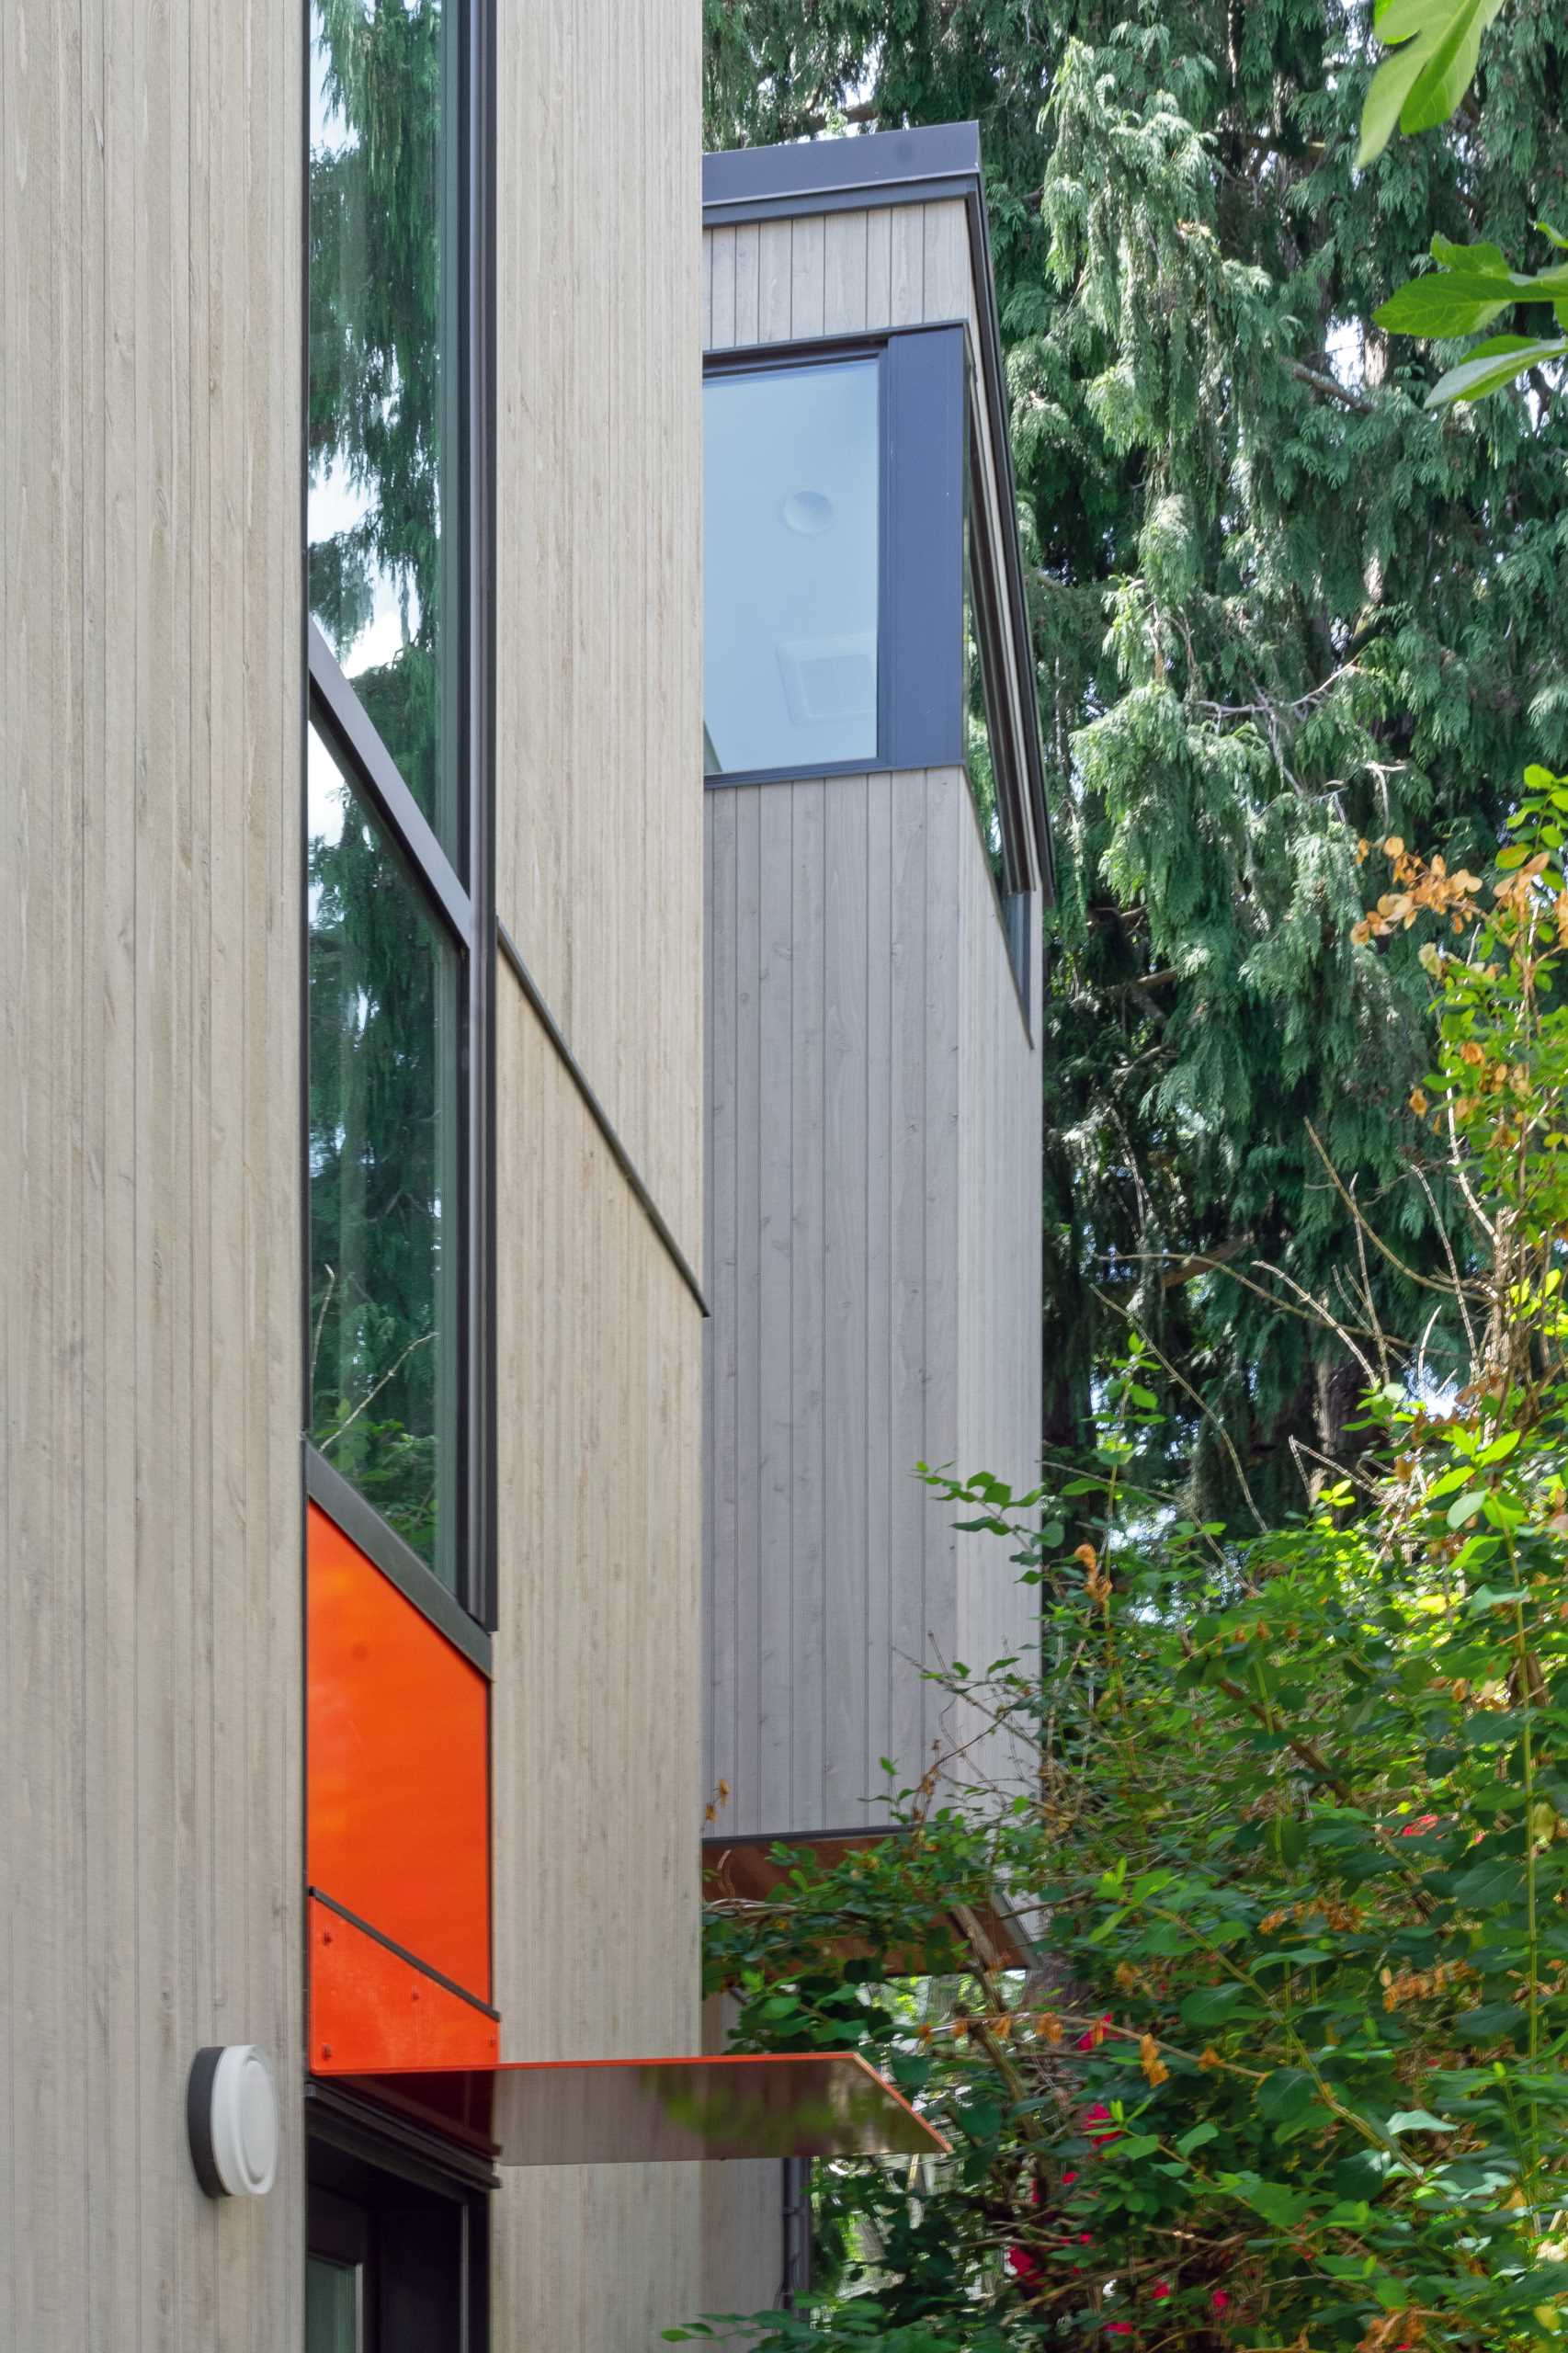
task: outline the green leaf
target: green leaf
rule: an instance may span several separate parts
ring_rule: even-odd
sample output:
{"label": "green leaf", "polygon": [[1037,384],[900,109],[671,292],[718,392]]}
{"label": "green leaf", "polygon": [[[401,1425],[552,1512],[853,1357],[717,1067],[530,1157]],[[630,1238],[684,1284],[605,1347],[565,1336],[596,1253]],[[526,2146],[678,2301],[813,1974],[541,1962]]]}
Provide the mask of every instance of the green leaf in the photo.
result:
{"label": "green leaf", "polygon": [[1510,383],[1529,368],[1568,357],[1568,338],[1531,339],[1516,335],[1499,335],[1475,347],[1462,362],[1446,373],[1427,396],[1426,406],[1432,410],[1460,402],[1478,399]]}
{"label": "green leaf", "polygon": [[1432,338],[1452,338],[1484,329],[1517,299],[1509,290],[1501,293],[1486,282],[1443,270],[1409,281],[1373,313],[1376,323],[1387,331]]}
{"label": "green leaf", "polygon": [[1495,283],[1502,289],[1511,289],[1516,283],[1515,274],[1500,248],[1485,241],[1465,245],[1435,233],[1429,248],[1433,258],[1460,276],[1481,282]]}
{"label": "green leaf", "polygon": [[1356,165],[1361,169],[1384,150],[1396,122],[1409,135],[1445,122],[1458,107],[1473,74],[1483,33],[1500,11],[1504,0],[1388,0],[1375,17],[1378,38],[1396,51],[1377,69],[1365,103]]}
{"label": "green leaf", "polygon": [[1485,1489],[1471,1488],[1460,1495],[1450,1506],[1447,1514],[1447,1523],[1451,1529],[1458,1529],[1483,1509],[1487,1498]]}
{"label": "green leaf", "polygon": [[1502,2000],[1480,2005],[1460,2016],[1456,2022],[1458,2032],[1480,2040],[1492,2041],[1513,2032],[1526,2015],[1517,2005]]}
{"label": "green leaf", "polygon": [[1362,170],[1384,151],[1400,119],[1403,109],[1423,64],[1419,50],[1413,44],[1381,63],[1371,82],[1364,107],[1355,167]]}
{"label": "green leaf", "polygon": [[1205,2121],[1194,2126],[1175,2143],[1178,2154],[1184,2157],[1189,2157],[1198,2150],[1219,2137],[1219,2128],[1210,2122]]}
{"label": "green leaf", "polygon": [[1397,2112],[1387,2119],[1386,2130],[1392,2134],[1401,2134],[1417,2131],[1452,2132],[1460,2128],[1456,2123],[1439,2119],[1422,2108]]}
{"label": "green leaf", "polygon": [[1186,1998],[1180,2006],[1183,2021],[1195,2026],[1209,2027],[1223,2024],[1232,2018],[1241,2005],[1254,1998],[1249,1987],[1235,1983],[1199,1989]]}
{"label": "green leaf", "polygon": [[1454,1881],[1451,1893],[1455,1902],[1469,1910],[1484,1911],[1508,1900],[1523,1888],[1523,1859],[1494,1857],[1466,1870]]}
{"label": "green leaf", "polygon": [[1258,2110],[1272,2122],[1287,2122],[1306,2111],[1315,2099],[1316,2088],[1312,2076],[1304,2069],[1287,2067],[1274,2070],[1257,2088],[1255,2097]]}

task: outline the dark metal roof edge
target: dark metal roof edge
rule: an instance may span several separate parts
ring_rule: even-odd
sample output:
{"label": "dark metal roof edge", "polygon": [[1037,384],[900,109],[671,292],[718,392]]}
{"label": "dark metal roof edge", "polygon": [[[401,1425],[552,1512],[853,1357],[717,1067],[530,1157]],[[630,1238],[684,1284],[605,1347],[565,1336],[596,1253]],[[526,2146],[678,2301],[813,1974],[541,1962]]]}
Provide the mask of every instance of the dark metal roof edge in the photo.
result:
{"label": "dark metal roof edge", "polygon": [[969,225],[981,344],[981,372],[1000,479],[998,486],[1009,617],[1019,682],[1024,757],[1042,893],[1054,901],[1054,868],[1040,741],[1038,685],[1017,518],[1017,505],[978,125],[972,121],[706,154],[702,169],[704,225],[711,228],[742,220],[810,215],[869,203],[894,204],[949,197],[964,200]]}
{"label": "dark metal roof edge", "polygon": [[890,201],[912,200],[903,194],[903,185],[980,176],[979,127],[973,120],[707,153],[702,162],[703,207],[741,202],[779,202],[807,210],[813,197],[874,190]]}
{"label": "dark metal roof edge", "polygon": [[493,1679],[493,1648],[491,1636],[369,1502],[320,1453],[308,1436],[304,1445],[306,1497],[316,1505],[441,1636],[488,1679]]}

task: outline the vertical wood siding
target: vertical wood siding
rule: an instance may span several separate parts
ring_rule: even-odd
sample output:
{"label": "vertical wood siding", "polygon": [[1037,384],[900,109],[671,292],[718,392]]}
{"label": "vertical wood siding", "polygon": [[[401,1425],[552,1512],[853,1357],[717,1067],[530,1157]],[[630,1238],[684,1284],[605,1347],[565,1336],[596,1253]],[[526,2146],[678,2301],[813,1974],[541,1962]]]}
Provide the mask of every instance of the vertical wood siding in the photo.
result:
{"label": "vertical wood siding", "polygon": [[[0,2341],[34,2353],[273,2348],[300,2342],[303,2250],[301,2112],[300,1201],[301,11],[297,0],[68,0],[43,11],[0,0],[0,499],[4,503],[3,873],[6,1540],[0,1620]],[[184,2079],[200,2043],[256,2040],[278,2073],[286,2127],[279,2184],[260,2205],[220,2208],[200,2195],[185,2148]]]}
{"label": "vertical wood siding", "polygon": [[[1028,1641],[1032,1610],[998,1546],[955,1534],[914,1472],[922,1459],[1031,1483],[1038,1456],[1040,1096],[1038,1057],[1025,1027],[966,780],[950,769],[710,791],[708,1267],[713,1313],[705,1374],[711,1463],[705,1536],[708,1622],[706,1782],[730,1785],[720,1828],[743,1833],[847,1827],[886,1819],[883,1755],[910,1780],[958,1727],[920,1676],[938,1657],[981,1665]],[[773,911],[765,924],[747,918],[756,876]]]}
{"label": "vertical wood siding", "polygon": [[[554,0],[545,7],[498,6],[498,249],[497,897],[499,913],[683,1251],[700,1268],[703,848],[699,683],[699,367],[714,287],[699,253],[699,16],[678,1]],[[700,1316],[505,967],[498,975],[499,1621],[494,1706],[495,1998],[510,2058],[660,2055],[699,2049]],[[699,2169],[654,2165],[509,2174],[493,2201],[494,2353],[641,2353],[701,2306]]]}
{"label": "vertical wood siding", "polygon": [[545,6],[498,6],[498,190],[497,908],[687,1256],[696,1264],[700,1234],[700,596],[699,23],[685,0],[552,0]]}
{"label": "vertical wood siding", "polygon": [[[913,1472],[917,1461],[991,1470],[1024,1489],[1039,1461],[1040,1063],[1022,1018],[964,776],[947,770],[721,789],[706,794],[708,1144],[705,1242],[713,1320],[708,1331],[705,1780],[730,1785],[719,1826],[741,1833],[850,1826],[886,1818],[883,1756],[911,1780],[959,1726],[938,1710],[919,1669],[938,1656],[982,1665],[1028,1641],[1031,1611],[996,1546],[954,1534]],[[976,319],[964,205],[946,200],[724,227],[706,233],[706,333],[715,349],[940,320]],[[990,501],[997,511],[988,428],[982,423]]]}
{"label": "vertical wood siding", "polygon": [[[699,2050],[699,1318],[509,972],[498,975],[499,1213],[504,1244],[499,1293],[501,1619],[493,1699],[495,1998],[506,2058],[655,2057]],[[699,2306],[698,2168],[657,2165],[507,2174],[494,2200],[494,2353],[639,2353]]]}

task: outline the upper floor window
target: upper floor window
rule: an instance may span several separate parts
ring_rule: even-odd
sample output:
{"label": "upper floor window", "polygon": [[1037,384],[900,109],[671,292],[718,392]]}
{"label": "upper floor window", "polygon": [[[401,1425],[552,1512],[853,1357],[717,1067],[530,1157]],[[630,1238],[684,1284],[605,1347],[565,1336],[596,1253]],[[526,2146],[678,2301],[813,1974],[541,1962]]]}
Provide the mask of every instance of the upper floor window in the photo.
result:
{"label": "upper floor window", "polygon": [[311,1438],[449,1588],[456,1586],[453,1477],[458,1457],[462,1030],[460,952],[366,799],[313,721],[308,738],[309,1194],[312,1267],[310,1356]]}
{"label": "upper floor window", "polygon": [[963,329],[901,330],[836,349],[744,350],[709,356],[704,391],[705,767],[710,784],[823,773],[956,765],[961,757],[958,621],[962,556]]}
{"label": "upper floor window", "polygon": [[486,682],[473,615],[481,468],[477,143],[469,136],[480,74],[474,0],[310,0],[308,517],[311,700],[306,767],[308,1004],[307,1136],[310,1269],[307,1371],[311,1476],[343,1511],[353,1504],[322,1472],[337,1472],[367,1507],[354,1538],[418,1594],[426,1573],[473,1615],[488,1616],[486,1471],[487,1003],[490,984]]}
{"label": "upper floor window", "polygon": [[709,773],[799,769],[875,761],[878,748],[878,649],[880,535],[879,361],[869,359],[733,373],[710,377],[704,394],[705,765]]}
{"label": "upper floor window", "polygon": [[1021,998],[1028,1004],[1032,870],[1026,720],[1011,647],[1005,564],[1007,521],[988,459],[963,326],[944,324],[887,330],[841,344],[735,348],[708,354],[704,391],[704,765],[710,787],[859,770],[964,770]]}
{"label": "upper floor window", "polygon": [[451,0],[313,0],[311,21],[308,589],[312,611],[403,779],[456,867],[465,864],[461,762],[462,615],[460,120],[461,8]]}
{"label": "upper floor window", "polygon": [[998,891],[1007,890],[1006,868],[997,793],[991,710],[991,691],[976,590],[972,519],[966,514],[963,608],[963,743],[964,761],[986,858]]}

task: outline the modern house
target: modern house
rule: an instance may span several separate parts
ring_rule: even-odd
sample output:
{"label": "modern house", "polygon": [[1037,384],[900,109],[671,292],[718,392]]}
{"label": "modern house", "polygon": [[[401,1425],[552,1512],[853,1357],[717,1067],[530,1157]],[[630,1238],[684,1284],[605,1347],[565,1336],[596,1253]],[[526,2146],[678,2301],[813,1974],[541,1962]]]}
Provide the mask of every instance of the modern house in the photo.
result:
{"label": "modern house", "polygon": [[[755,1898],[777,1881],[779,1844],[826,1853],[887,1830],[895,1797],[962,1743],[962,1771],[1015,1769],[977,1717],[960,1721],[925,1670],[1029,1652],[1033,1606],[994,1541],[957,1532],[915,1473],[918,1463],[992,1472],[1021,1494],[1038,1482],[1040,1418],[1041,910],[1051,866],[978,140],[971,124],[711,155],[704,163],[705,1272],[712,1311],[704,1358],[704,1778],[716,1815],[704,1846],[710,1890]],[[709,2212],[716,2265],[777,2233],[778,2190],[759,2168],[735,2168]]]}
{"label": "modern house", "polygon": [[[922,1455],[1028,1475],[1037,1404],[1039,899],[1048,865],[973,133],[846,142],[710,164],[708,233],[699,231],[699,12],[674,1],[65,0],[0,18],[7,188],[3,239],[6,1328],[0,2343],[30,2352],[642,2353],[665,2325],[780,2284],[780,2170],[832,2152],[933,2150],[930,2129],[854,2060],[741,2061],[704,2049],[699,1969],[704,1798],[722,1773],[748,1834],[875,1825],[879,1752],[915,1766],[933,1732],[897,1653],[1027,1632],[904,1474]],[[708,449],[709,692],[702,691],[703,434]]]}

